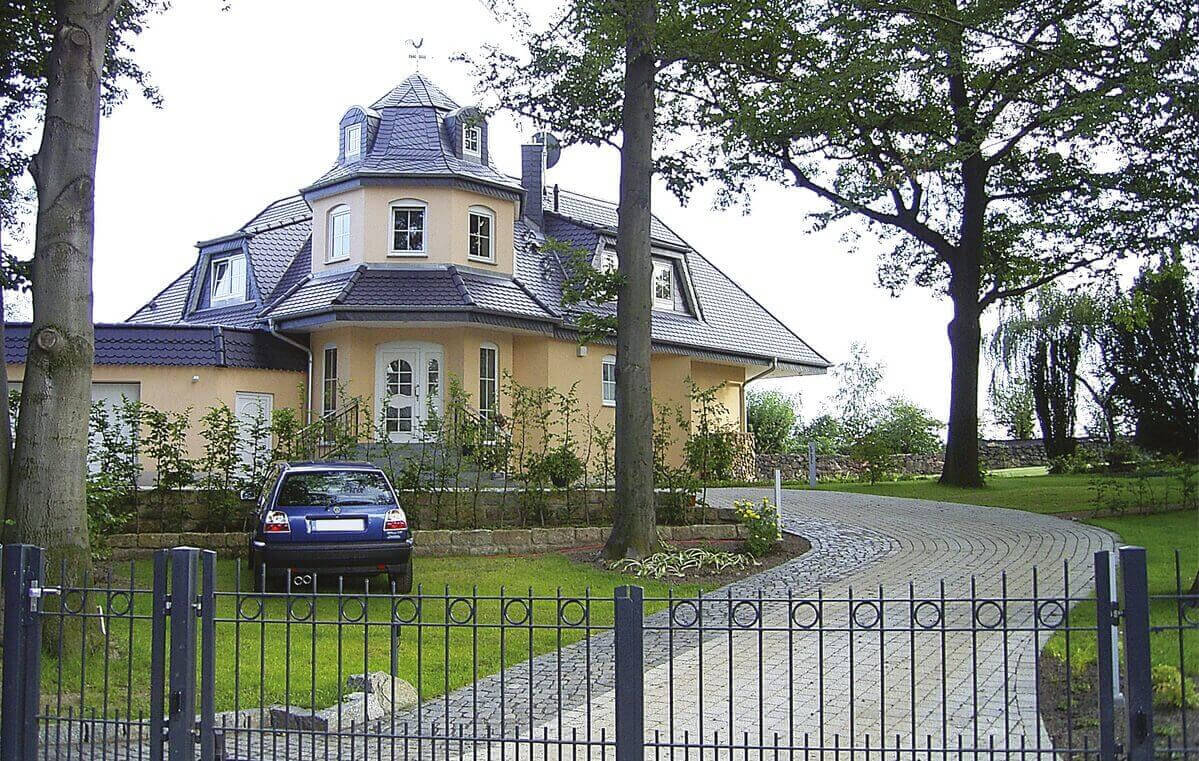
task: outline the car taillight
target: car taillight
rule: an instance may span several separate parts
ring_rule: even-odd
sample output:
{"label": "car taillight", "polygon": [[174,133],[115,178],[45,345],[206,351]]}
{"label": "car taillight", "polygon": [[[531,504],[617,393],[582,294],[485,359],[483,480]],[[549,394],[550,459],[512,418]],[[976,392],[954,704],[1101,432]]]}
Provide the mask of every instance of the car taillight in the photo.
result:
{"label": "car taillight", "polygon": [[386,513],[384,521],[384,531],[399,531],[407,529],[406,517],[402,511],[398,509],[392,509]]}
{"label": "car taillight", "polygon": [[290,532],[290,526],[288,517],[285,513],[278,511],[269,511],[264,520],[264,531],[267,533],[286,533]]}

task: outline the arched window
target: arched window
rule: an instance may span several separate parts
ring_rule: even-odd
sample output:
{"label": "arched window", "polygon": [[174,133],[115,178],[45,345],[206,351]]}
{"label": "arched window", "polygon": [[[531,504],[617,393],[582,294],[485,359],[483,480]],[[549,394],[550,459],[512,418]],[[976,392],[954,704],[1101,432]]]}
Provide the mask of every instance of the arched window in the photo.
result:
{"label": "arched window", "polygon": [[348,259],[350,254],[350,210],[348,206],[340,205],[330,210],[328,216],[328,239],[327,243],[325,261],[331,263]]}
{"label": "arched window", "polygon": [[426,256],[428,251],[427,203],[421,200],[408,198],[392,201],[390,205],[390,254],[397,256]]}
{"label": "arched window", "polygon": [[495,213],[490,209],[483,206],[471,206],[469,210],[468,245],[468,258],[473,260],[494,263],[495,259],[494,227]]}

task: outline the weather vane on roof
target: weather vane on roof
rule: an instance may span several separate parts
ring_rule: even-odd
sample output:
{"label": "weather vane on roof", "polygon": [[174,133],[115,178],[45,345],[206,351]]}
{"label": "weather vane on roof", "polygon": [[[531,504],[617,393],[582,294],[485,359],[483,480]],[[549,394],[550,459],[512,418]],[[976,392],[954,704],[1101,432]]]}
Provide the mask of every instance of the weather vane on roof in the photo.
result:
{"label": "weather vane on roof", "polygon": [[420,70],[421,61],[426,60],[427,56],[421,53],[421,49],[424,43],[423,37],[416,39],[409,39],[405,42],[414,50],[408,56],[410,60],[414,60],[417,71]]}

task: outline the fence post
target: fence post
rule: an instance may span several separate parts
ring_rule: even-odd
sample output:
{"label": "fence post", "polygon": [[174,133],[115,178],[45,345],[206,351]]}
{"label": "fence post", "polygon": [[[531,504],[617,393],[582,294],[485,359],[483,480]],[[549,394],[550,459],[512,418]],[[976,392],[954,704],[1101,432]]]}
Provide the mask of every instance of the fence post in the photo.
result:
{"label": "fence post", "polygon": [[1106,550],[1095,552],[1096,617],[1098,677],[1100,761],[1115,761],[1116,755],[1115,730],[1115,704],[1120,697],[1119,680],[1118,627],[1118,606],[1115,594],[1116,569],[1113,554]]}
{"label": "fence post", "polygon": [[1140,547],[1121,547],[1119,551],[1123,592],[1124,649],[1126,674],[1126,701],[1128,717],[1128,731],[1126,753],[1127,761],[1152,761],[1154,756],[1153,703],[1149,641],[1149,607],[1146,556],[1145,549]]}
{"label": "fence post", "polygon": [[170,641],[170,653],[168,671],[168,714],[166,719],[167,757],[168,761],[192,761],[195,757],[195,737],[193,733],[195,716],[197,601],[198,590],[197,575],[200,551],[194,548],[181,547],[170,549],[171,579],[169,619]]}
{"label": "fence post", "polygon": [[13,544],[3,546],[4,639],[2,699],[0,703],[0,759],[37,758],[37,723],[41,669],[41,618],[38,608],[44,575],[43,549],[31,545]]}
{"label": "fence post", "polygon": [[622,586],[614,589],[615,651],[615,703],[616,761],[644,761],[643,608],[643,588],[636,586]]}
{"label": "fence post", "polygon": [[813,440],[808,443],[808,478],[810,487],[814,489],[817,485],[816,444]]}

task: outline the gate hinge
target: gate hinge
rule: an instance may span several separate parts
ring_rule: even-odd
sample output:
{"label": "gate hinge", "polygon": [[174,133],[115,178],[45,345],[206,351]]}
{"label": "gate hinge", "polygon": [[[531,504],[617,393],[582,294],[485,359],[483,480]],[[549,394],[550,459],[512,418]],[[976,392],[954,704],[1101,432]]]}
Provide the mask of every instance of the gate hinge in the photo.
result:
{"label": "gate hinge", "polygon": [[39,610],[40,600],[43,597],[49,595],[57,595],[61,594],[61,589],[57,587],[42,587],[37,580],[31,580],[28,595],[30,599],[30,610],[35,612]]}
{"label": "gate hinge", "polygon": [[1118,626],[1123,618],[1123,612],[1118,603],[1112,603],[1110,608],[1111,618],[1111,626]]}

